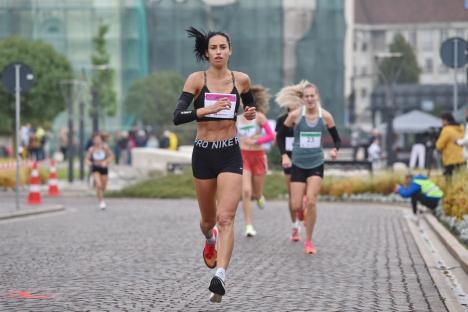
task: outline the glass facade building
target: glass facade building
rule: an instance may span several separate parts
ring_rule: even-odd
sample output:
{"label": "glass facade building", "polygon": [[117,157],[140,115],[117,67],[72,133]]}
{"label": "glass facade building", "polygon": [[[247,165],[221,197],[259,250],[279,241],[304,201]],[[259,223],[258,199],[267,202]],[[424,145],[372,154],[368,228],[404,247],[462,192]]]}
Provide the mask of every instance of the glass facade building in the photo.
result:
{"label": "glass facade building", "polygon": [[[92,38],[96,33],[99,23],[109,24],[110,28],[107,38],[107,47],[111,57],[111,66],[116,72],[115,88],[118,100],[118,117],[113,125],[128,127],[132,121],[128,114],[122,111],[122,104],[127,90],[134,80],[142,78],[150,72],[160,70],[175,70],[185,78],[191,71],[206,69],[206,64],[197,64],[192,52],[194,41],[187,37],[185,30],[191,25],[205,30],[218,30],[227,32],[232,39],[233,55],[230,61],[230,68],[248,73],[253,84],[263,84],[273,95],[285,84],[296,83],[302,79],[307,79],[319,87],[324,107],[333,113],[338,125],[343,125],[344,105],[344,74],[345,0],[108,0],[104,1],[92,0],[1,0],[0,5],[0,38],[14,35],[48,42],[68,58],[77,73],[85,71],[89,79],[93,72],[91,68]],[[280,108],[271,101],[269,116],[274,119],[280,112]]]}
{"label": "glass facade building", "polygon": [[[341,0],[167,0],[147,0],[147,11],[151,70],[176,70],[185,76],[193,71],[206,69],[206,64],[197,64],[193,52],[194,39],[188,39],[185,31],[190,25],[205,30],[218,30],[228,33],[232,42],[233,53],[230,62],[230,69],[246,72],[250,77],[253,84],[260,84],[269,88],[273,95],[285,84],[296,83],[305,78],[319,87],[324,107],[334,114],[337,125],[343,125],[344,109],[344,75],[345,1]],[[280,108],[272,102],[268,115],[272,118],[279,114]],[[285,47],[294,39],[293,53],[285,52]],[[290,57],[295,59],[295,67],[291,70],[287,64]],[[285,79],[286,70],[291,79]],[[310,19],[304,19],[303,15],[309,15]]]}
{"label": "glass facade building", "polygon": [[109,25],[109,31],[106,36],[107,50],[110,55],[110,67],[115,70],[115,88],[118,103],[117,116],[106,125],[111,128],[119,127],[123,124],[130,122],[122,110],[122,104],[126,91],[134,80],[148,75],[148,42],[144,4],[142,0],[128,0],[124,1],[114,0],[99,1],[85,0],[69,0],[65,1],[49,0],[1,0],[0,5],[0,39],[9,36],[17,36],[34,40],[42,40],[52,45],[59,52],[68,58],[78,77],[85,73],[89,81],[94,71],[91,62],[91,56],[93,52],[92,38],[96,35],[98,27],[100,23]]}

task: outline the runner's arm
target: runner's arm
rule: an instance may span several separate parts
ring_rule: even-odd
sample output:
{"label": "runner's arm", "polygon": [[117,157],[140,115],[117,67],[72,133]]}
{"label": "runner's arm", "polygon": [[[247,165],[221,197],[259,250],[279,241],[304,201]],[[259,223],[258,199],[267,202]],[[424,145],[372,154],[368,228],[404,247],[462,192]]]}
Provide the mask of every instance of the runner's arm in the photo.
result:
{"label": "runner's arm", "polygon": [[294,125],[298,117],[299,117],[300,109],[298,109],[300,108],[296,109],[290,113],[288,115],[283,124],[285,128],[293,128]]}
{"label": "runner's arm", "polygon": [[175,110],[173,114],[173,124],[177,125],[190,122],[196,120],[196,119],[205,115],[203,111],[205,108],[196,109],[188,110],[188,108],[192,102],[196,94],[198,94],[200,89],[199,83],[200,77],[200,72],[190,74],[184,85],[182,94],[180,96]]}
{"label": "runner's arm", "polygon": [[334,142],[336,150],[339,150],[341,146],[341,139],[336,128],[336,126],[333,117],[329,112],[324,110],[323,115],[325,121],[327,125],[327,129],[331,136]]}
{"label": "runner's arm", "polygon": [[286,127],[284,126],[284,122],[282,118],[278,118],[275,129],[276,131],[276,143],[280,152],[281,155],[286,154],[285,142],[286,132]]}
{"label": "runner's arm", "polygon": [[108,162],[112,161],[114,159],[114,155],[112,151],[109,147],[108,145],[105,146],[106,152],[106,159],[104,159]]}
{"label": "runner's arm", "polygon": [[275,139],[275,134],[271,128],[269,123],[265,116],[264,117],[261,124],[262,129],[265,131],[265,135],[264,135],[256,140],[255,144],[259,145],[271,142],[272,141]]}
{"label": "runner's arm", "polygon": [[91,165],[91,159],[92,147],[90,147],[87,151],[85,159],[85,162],[87,166]]}

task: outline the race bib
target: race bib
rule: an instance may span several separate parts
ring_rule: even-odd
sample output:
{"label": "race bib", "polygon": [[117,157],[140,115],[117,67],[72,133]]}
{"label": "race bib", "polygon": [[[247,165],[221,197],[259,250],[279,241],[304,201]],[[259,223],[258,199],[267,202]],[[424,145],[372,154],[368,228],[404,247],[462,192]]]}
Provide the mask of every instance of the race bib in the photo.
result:
{"label": "race bib", "polygon": [[238,129],[240,136],[247,137],[253,137],[256,133],[257,128],[255,124],[248,124],[244,125],[240,125],[239,124]]}
{"label": "race bib", "polygon": [[105,151],[101,150],[97,150],[92,153],[93,157],[94,160],[101,161],[105,159],[106,158],[106,154]]}
{"label": "race bib", "polygon": [[223,98],[228,98],[229,101],[231,105],[229,110],[222,110],[216,113],[206,115],[206,117],[219,118],[225,118],[230,119],[234,118],[235,113],[235,109],[237,100],[237,96],[234,94],[212,93],[205,93],[204,104],[205,107],[209,107],[213,105],[218,101]]}
{"label": "race bib", "polygon": [[294,137],[286,137],[285,140],[285,150],[288,151],[292,151],[293,149],[293,147]]}
{"label": "race bib", "polygon": [[320,148],[321,146],[321,132],[300,132],[300,147],[303,148]]}

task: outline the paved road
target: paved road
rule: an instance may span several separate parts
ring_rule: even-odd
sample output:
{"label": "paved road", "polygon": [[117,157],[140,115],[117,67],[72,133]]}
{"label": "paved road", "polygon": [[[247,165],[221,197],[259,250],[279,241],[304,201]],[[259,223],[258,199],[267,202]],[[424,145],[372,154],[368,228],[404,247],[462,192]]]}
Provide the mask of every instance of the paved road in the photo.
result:
{"label": "paved road", "polygon": [[284,201],[270,202],[265,210],[254,212],[258,236],[254,238],[243,238],[242,214],[239,208],[236,231],[236,244],[230,269],[227,276],[227,293],[221,305],[209,303],[208,283],[213,272],[205,267],[201,257],[203,240],[198,228],[198,210],[194,200],[109,200],[109,209],[105,212],[96,211],[94,198],[65,198],[67,212],[0,222],[0,311],[446,311],[444,306],[405,223],[400,210],[382,207],[372,204],[321,203],[319,207],[319,221],[316,237],[317,255],[304,255],[301,244],[288,241],[289,223]]}

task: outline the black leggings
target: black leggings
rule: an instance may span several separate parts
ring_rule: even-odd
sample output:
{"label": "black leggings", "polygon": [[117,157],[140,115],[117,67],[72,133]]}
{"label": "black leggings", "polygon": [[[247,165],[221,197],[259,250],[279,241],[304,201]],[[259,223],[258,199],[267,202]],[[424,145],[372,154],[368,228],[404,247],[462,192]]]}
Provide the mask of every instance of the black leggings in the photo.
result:
{"label": "black leggings", "polygon": [[433,210],[438,206],[439,200],[437,199],[432,199],[425,196],[419,191],[418,193],[414,194],[411,198],[411,202],[413,210],[413,213],[416,214],[417,212],[417,206],[418,202],[427,207]]}

